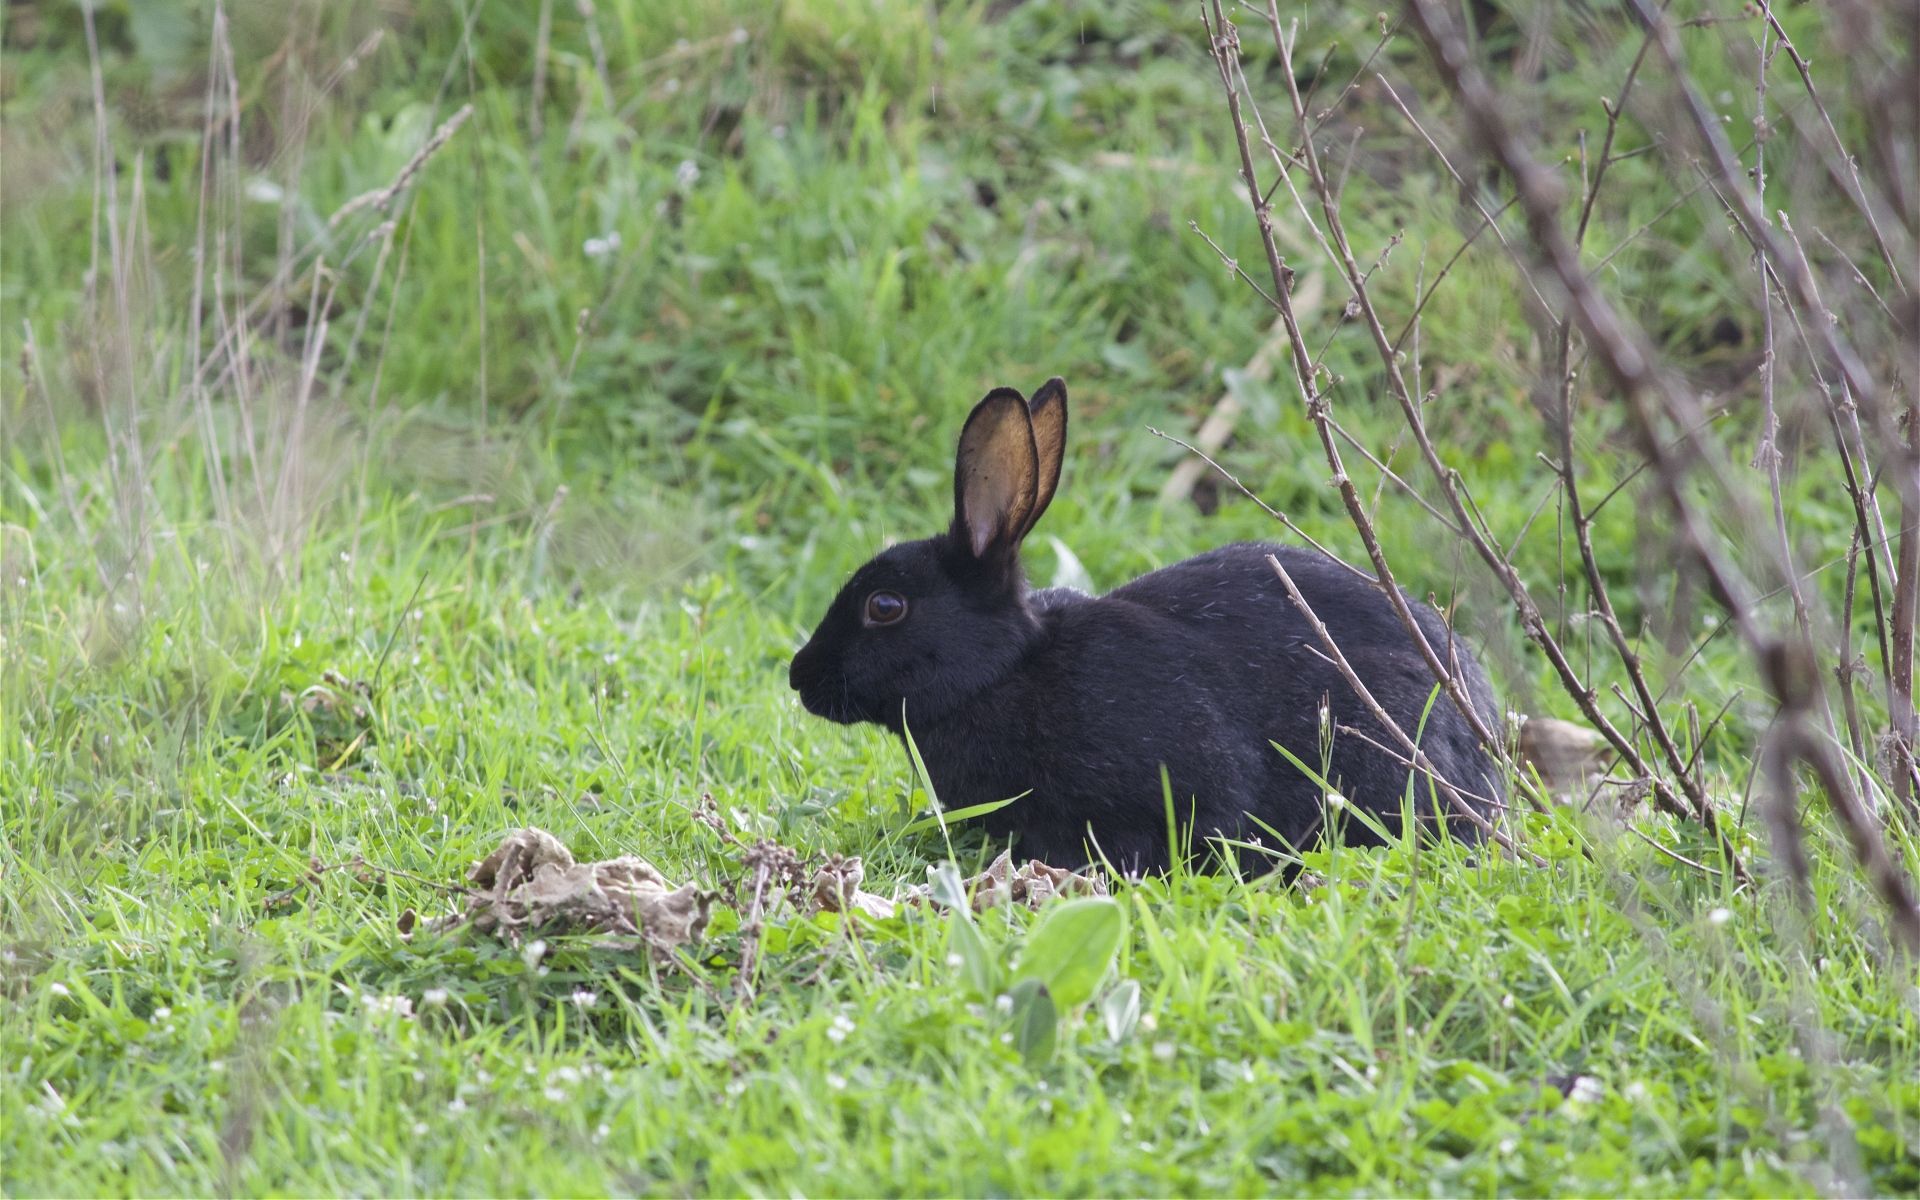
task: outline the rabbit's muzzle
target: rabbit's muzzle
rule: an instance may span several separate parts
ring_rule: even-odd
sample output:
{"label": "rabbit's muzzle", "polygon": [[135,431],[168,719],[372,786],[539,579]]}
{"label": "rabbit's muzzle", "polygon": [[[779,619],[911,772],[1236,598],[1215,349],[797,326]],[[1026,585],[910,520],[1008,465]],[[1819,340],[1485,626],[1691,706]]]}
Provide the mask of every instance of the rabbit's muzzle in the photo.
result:
{"label": "rabbit's muzzle", "polygon": [[812,714],[841,724],[853,724],[861,719],[851,701],[846,681],[833,672],[828,651],[814,642],[810,642],[795,654],[789,669],[789,685],[799,693],[803,707]]}

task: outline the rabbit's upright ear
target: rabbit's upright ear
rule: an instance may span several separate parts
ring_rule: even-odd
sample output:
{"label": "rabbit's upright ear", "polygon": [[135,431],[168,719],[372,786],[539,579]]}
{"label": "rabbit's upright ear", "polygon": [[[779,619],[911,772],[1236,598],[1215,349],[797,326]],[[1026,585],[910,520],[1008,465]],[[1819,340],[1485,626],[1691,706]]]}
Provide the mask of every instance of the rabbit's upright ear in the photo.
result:
{"label": "rabbit's upright ear", "polygon": [[1066,442],[1067,422],[1067,392],[1063,379],[1057,376],[1049,380],[1027,401],[1037,455],[1038,471],[1036,499],[1025,523],[1029,532],[1038,522],[1052,499],[1060,479]]}
{"label": "rabbit's upright ear", "polygon": [[954,490],[956,507],[951,537],[978,561],[1016,551],[1035,506],[1039,477],[1039,461],[1027,402],[1016,389],[998,387],[975,406],[962,431],[956,457]]}

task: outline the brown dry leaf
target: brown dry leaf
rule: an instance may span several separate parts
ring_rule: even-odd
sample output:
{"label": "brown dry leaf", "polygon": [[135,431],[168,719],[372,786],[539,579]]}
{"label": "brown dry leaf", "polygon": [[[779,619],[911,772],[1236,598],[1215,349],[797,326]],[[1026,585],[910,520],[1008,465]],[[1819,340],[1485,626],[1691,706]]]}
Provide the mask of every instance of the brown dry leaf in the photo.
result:
{"label": "brown dry leaf", "polygon": [[530,931],[625,934],[639,937],[662,950],[700,940],[708,925],[714,894],[698,889],[691,881],[676,888],[650,864],[632,856],[579,864],[565,845],[544,830],[531,827],[511,832],[494,852],[468,870],[470,890],[465,913],[419,924],[428,929],[446,929],[469,923],[482,932],[507,933]]}
{"label": "brown dry leaf", "polygon": [[[984,911],[1005,902],[1037,909],[1054,896],[1104,896],[1108,894],[1107,880],[1100,873],[1078,873],[1033,860],[1013,869],[1010,851],[1004,851],[981,873],[964,881],[963,886],[975,912]],[[909,889],[901,903],[921,903],[930,897],[930,889],[924,885]]]}
{"label": "brown dry leaf", "polygon": [[896,904],[888,898],[860,890],[859,886],[864,878],[864,866],[861,858],[832,854],[825,865],[817,870],[811,882],[812,909],[816,912],[823,910],[842,912],[859,910],[878,920],[895,916]]}
{"label": "brown dry leaf", "polygon": [[1517,747],[1520,763],[1533,766],[1550,791],[1558,795],[1583,789],[1604,767],[1611,750],[1599,733],[1576,723],[1550,718],[1529,718],[1521,728]]}
{"label": "brown dry leaf", "polygon": [[1036,909],[1056,895],[1108,895],[1105,877],[1093,874],[1080,874],[1032,859],[1015,870],[1011,867],[1011,851],[1003,851],[982,874],[965,882],[975,911],[984,911],[1001,903],[1021,904]]}

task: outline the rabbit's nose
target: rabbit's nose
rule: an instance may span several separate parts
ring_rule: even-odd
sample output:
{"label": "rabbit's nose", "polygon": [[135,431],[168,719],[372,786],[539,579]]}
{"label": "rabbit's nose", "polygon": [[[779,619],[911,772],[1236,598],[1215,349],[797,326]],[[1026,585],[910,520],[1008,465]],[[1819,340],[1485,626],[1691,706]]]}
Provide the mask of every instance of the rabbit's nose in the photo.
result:
{"label": "rabbit's nose", "polygon": [[814,643],[810,642],[796,653],[790,664],[789,681],[791,689],[798,691],[819,683],[824,674],[823,656]]}

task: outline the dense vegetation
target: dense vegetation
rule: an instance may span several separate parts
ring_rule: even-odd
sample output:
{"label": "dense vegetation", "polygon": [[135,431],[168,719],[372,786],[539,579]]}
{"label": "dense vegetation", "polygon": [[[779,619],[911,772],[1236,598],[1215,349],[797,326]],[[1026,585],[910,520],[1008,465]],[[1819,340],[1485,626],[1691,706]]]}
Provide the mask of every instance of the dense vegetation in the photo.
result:
{"label": "dense vegetation", "polygon": [[[1634,788],[1508,822],[1544,868],[1452,843],[1303,849],[1303,872],[1116,884],[1128,929],[1096,1001],[1062,1014],[1052,1056],[1019,1054],[994,997],[975,992],[938,907],[875,920],[777,905],[752,937],[739,843],[768,837],[810,859],[861,855],[869,890],[889,895],[951,855],[969,873],[999,850],[971,830],[902,832],[929,801],[897,744],[805,716],[786,687],[786,661],[846,572],[888,539],[921,536],[944,520],[957,424],[988,387],[1066,377],[1075,414],[1065,484],[1028,549],[1030,574],[1107,586],[1209,546],[1284,532],[1224,482],[1157,504],[1184,437],[1229,387],[1246,409],[1222,464],[1326,546],[1362,558],[1297,396],[1244,375],[1273,318],[1189,224],[1250,265],[1261,259],[1205,34],[1189,7],[1148,3],[685,2],[119,3],[12,2],[0,20],[0,989],[0,1187],[9,1192],[1762,1193],[1920,1190],[1920,987],[1821,809],[1808,814],[1816,917],[1793,906],[1751,806],[1755,744],[1772,712],[1714,602],[1676,562],[1617,408],[1585,408],[1578,443],[1591,478],[1622,488],[1593,525],[1596,552],[1720,810],[1757,882],[1739,884],[1699,827],[1634,805]],[[1434,432],[1562,635],[1611,684],[1554,501],[1538,398],[1549,358],[1499,245],[1462,216],[1462,194],[1371,72],[1444,127],[1425,48],[1350,5],[1304,9],[1303,53],[1343,155],[1346,223],[1398,328],[1444,266],[1449,278],[1408,344]],[[1713,417],[1731,446],[1755,439],[1759,322],[1704,203],[1668,208],[1649,153],[1621,161],[1584,247],[1689,379],[1725,397]],[[445,913],[467,867],[519,825],[547,828],[585,859],[632,853],[721,894],[707,940],[668,956],[556,936],[542,953],[479,935],[399,935],[402,912]],[[1475,3],[1476,37],[1572,180],[1641,39],[1605,7],[1543,59],[1534,8]],[[1514,712],[1577,716],[1480,568],[1375,468],[1354,459],[1396,569],[1478,644]],[[1330,273],[1310,317],[1353,439],[1411,473],[1377,360]],[[1844,547],[1853,512],[1810,420],[1787,417],[1785,504],[1810,547]],[[1752,116],[1751,16],[1688,26],[1693,71],[1729,114]],[[464,104],[473,111],[385,209],[348,202],[389,184]],[[997,908],[977,923],[990,955],[1017,960],[1035,915]],[[1651,98],[1620,125],[1625,148],[1657,147],[1661,112]],[[1282,68],[1249,37],[1247,76],[1279,94]],[[1138,1022],[1107,1019],[1127,980],[1142,989]],[[1803,46],[1824,46],[1820,12],[1787,15]],[[1810,588],[1838,598],[1842,574],[1822,551]],[[764,953],[751,991],[735,972],[753,941]]]}

